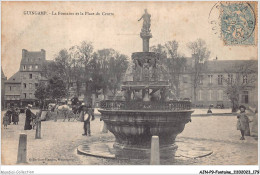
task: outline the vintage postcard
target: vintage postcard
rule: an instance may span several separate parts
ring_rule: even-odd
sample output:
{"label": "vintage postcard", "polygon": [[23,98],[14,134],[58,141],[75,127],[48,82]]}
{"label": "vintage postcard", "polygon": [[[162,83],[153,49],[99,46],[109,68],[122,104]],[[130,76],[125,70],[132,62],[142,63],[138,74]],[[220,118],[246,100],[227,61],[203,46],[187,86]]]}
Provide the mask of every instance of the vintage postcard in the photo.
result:
{"label": "vintage postcard", "polygon": [[[245,168],[234,167],[230,169],[202,168],[192,171],[198,174],[259,174],[258,161],[258,1],[213,1],[203,2],[199,1],[179,2],[175,1],[147,2],[111,1],[113,2],[67,1],[47,2],[37,1],[1,1],[1,165],[25,165],[21,167],[36,165],[72,165],[172,165],[176,166],[181,165],[255,165]],[[171,173],[190,172],[192,169],[171,169]],[[9,173],[3,169],[2,173]]]}

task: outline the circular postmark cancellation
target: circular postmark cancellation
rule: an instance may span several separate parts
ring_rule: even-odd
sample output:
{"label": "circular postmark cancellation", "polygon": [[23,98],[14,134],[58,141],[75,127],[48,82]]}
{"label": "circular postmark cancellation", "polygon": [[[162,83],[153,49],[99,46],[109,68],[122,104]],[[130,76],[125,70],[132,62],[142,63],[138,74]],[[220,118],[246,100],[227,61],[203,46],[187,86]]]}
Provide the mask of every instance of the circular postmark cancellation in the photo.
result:
{"label": "circular postmark cancellation", "polygon": [[223,40],[225,45],[255,45],[255,38],[256,40],[255,33],[256,19],[255,10],[255,6],[250,4],[249,2],[217,2],[212,8],[209,15],[209,24],[213,25],[212,29],[214,33],[219,35]]}

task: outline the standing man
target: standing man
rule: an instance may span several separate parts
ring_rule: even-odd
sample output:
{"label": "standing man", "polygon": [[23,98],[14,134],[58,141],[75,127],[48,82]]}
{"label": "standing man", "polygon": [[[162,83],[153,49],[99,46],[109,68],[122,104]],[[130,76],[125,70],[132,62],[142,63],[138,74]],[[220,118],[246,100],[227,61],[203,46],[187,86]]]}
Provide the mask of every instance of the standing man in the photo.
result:
{"label": "standing man", "polygon": [[[90,110],[88,108],[84,107],[84,134],[81,135],[87,136],[87,135],[91,136],[90,124],[91,112],[91,107]],[[93,116],[92,119],[93,120],[94,120]]]}
{"label": "standing man", "polygon": [[81,135],[86,136],[89,134],[89,136],[91,136],[90,127],[90,114],[88,109],[85,105],[82,110],[83,114],[84,128],[83,126],[84,130],[84,134]]}
{"label": "standing man", "polygon": [[26,112],[26,118],[25,123],[24,130],[31,130],[32,128],[31,122],[32,120],[32,113],[30,109],[31,109],[32,105],[28,104],[27,108],[25,114]]}

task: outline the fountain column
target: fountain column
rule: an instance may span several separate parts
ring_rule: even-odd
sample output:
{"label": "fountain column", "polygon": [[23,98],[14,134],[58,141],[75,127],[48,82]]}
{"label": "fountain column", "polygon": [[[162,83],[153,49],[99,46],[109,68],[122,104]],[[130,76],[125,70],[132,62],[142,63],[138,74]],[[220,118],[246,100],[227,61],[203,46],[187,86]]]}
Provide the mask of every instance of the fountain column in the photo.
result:
{"label": "fountain column", "polygon": [[149,52],[149,39],[152,38],[152,34],[149,32],[141,32],[140,35],[141,39],[142,37],[143,43],[143,52]]}

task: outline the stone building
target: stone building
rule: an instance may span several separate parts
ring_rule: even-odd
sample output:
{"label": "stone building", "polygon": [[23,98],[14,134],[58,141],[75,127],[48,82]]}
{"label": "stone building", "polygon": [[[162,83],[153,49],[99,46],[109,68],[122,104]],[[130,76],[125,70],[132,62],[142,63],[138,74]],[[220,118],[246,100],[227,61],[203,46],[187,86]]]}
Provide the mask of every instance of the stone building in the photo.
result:
{"label": "stone building", "polygon": [[217,57],[215,60],[205,61],[204,63],[200,63],[201,65],[201,70],[196,90],[196,101],[194,96],[194,85],[193,81],[194,73],[194,62],[192,58],[187,60],[187,65],[184,70],[181,76],[180,85],[180,97],[184,98],[188,98],[192,101],[195,106],[199,106],[208,107],[211,103],[215,106],[224,104],[224,107],[231,107],[232,105],[227,93],[227,89],[228,83],[234,82],[238,78],[242,80],[239,80],[247,85],[240,90],[239,99],[239,104],[243,104],[247,106],[256,106],[258,101],[257,94],[257,79],[253,83],[249,83],[250,79],[252,80],[252,77],[243,76],[240,71],[241,76],[238,77],[239,66],[248,64],[255,65],[254,70],[256,74],[252,75],[257,77],[257,60],[217,60]]}
{"label": "stone building", "polygon": [[4,107],[4,94],[5,96],[4,84],[7,79],[7,78],[4,73],[2,69],[2,66],[1,68],[1,109],[5,108]]}
{"label": "stone building", "polygon": [[18,72],[16,73],[6,81],[5,86],[5,106],[8,106],[12,104],[19,106],[25,106],[28,104],[37,105],[38,100],[35,98],[34,94],[36,90],[36,89],[41,81],[47,81],[46,77],[42,77],[42,66],[43,64],[46,60],[46,54],[45,50],[41,49],[43,50],[36,52],[31,52],[24,49],[22,51],[22,59],[20,63],[20,68]]}

